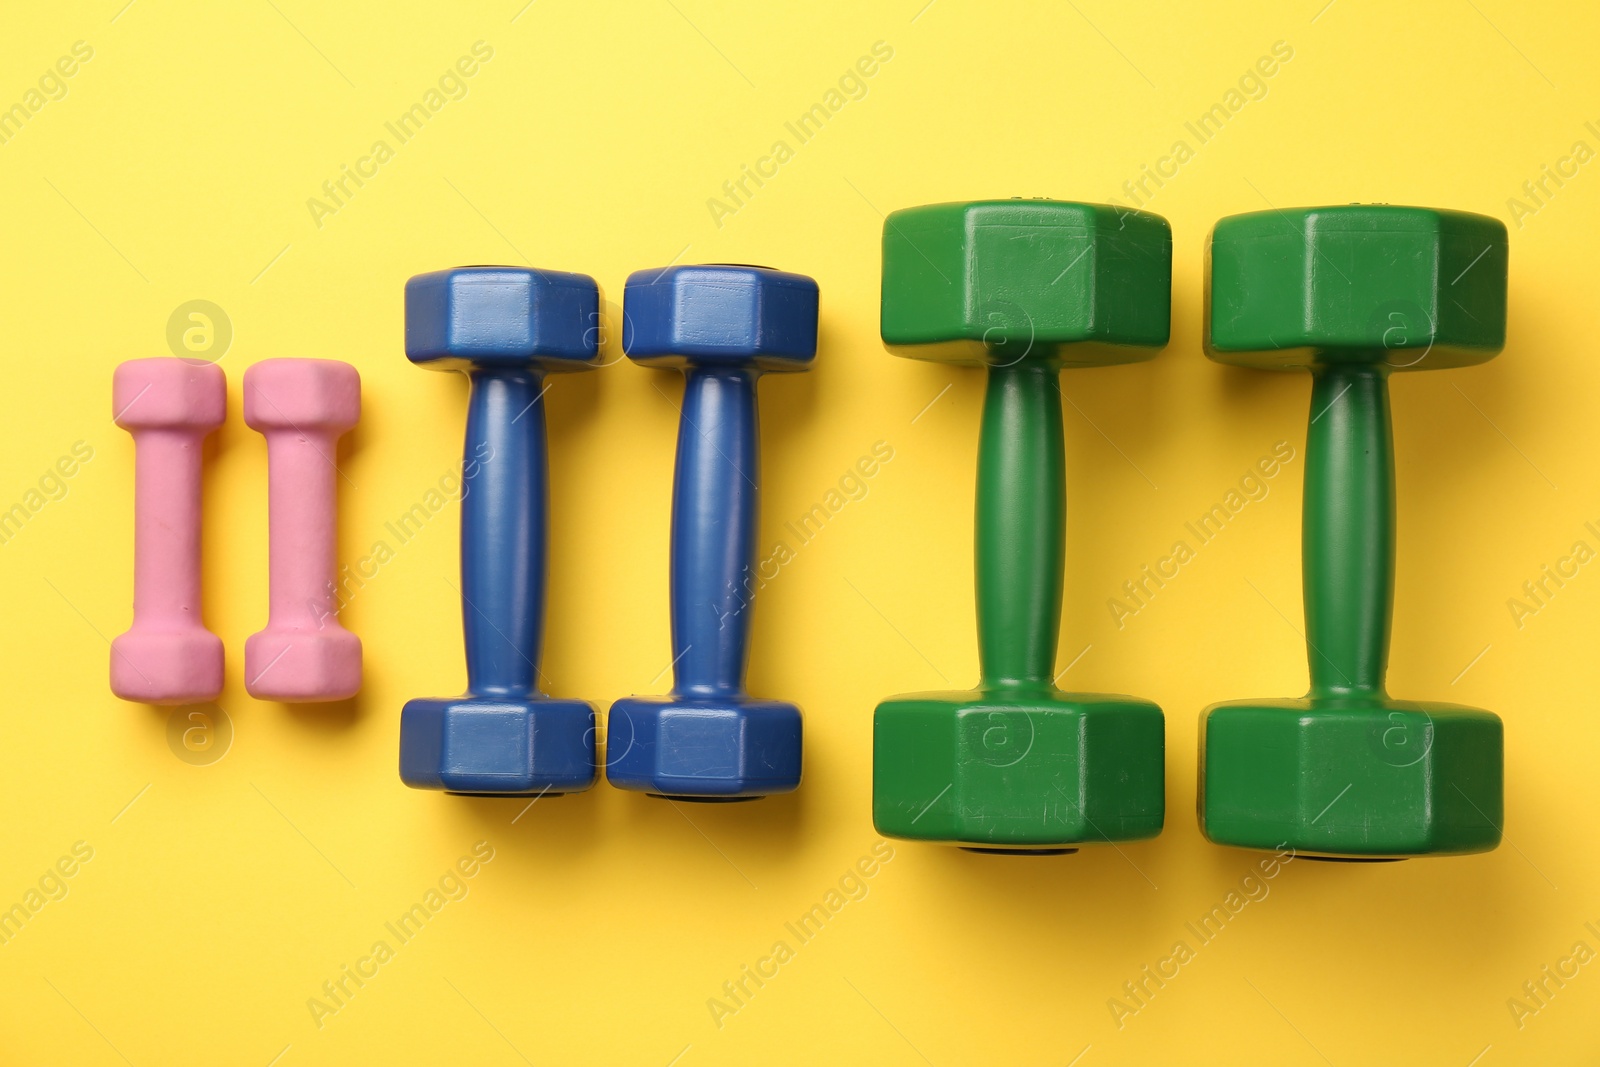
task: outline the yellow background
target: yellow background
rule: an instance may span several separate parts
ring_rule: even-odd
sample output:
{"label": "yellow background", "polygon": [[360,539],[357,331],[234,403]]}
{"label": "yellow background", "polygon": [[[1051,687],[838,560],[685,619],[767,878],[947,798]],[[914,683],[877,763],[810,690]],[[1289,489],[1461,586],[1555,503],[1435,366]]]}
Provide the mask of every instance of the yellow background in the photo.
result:
{"label": "yellow background", "polygon": [[[1220,368],[1199,352],[1202,241],[1217,217],[1274,206],[1381,200],[1474,210],[1512,222],[1507,203],[1600,120],[1592,12],[1491,0],[1189,4],[925,2],[762,4],[685,0],[315,4],[300,0],[105,0],[8,8],[0,41],[0,106],[9,106],[80,39],[95,54],[0,152],[0,333],[5,353],[0,508],[11,507],[80,439],[95,456],[0,549],[8,704],[0,743],[0,907],[18,901],[79,840],[95,854],[0,952],[0,1061],[23,1064],[739,1064],[1600,1063],[1600,967],[1586,966],[1519,1028],[1506,1002],[1600,928],[1595,619],[1600,573],[1584,569],[1518,629],[1506,602],[1600,523],[1594,258],[1600,177],[1591,163],[1512,232],[1509,346],[1486,367],[1398,378],[1393,388],[1401,517],[1391,690],[1492,708],[1506,720],[1506,844],[1487,856],[1374,865],[1292,863],[1120,1029],[1107,1004],[1240,882],[1260,857],[1204,843],[1193,814],[1197,712],[1214,700],[1304,691],[1297,531],[1308,379]],[[364,587],[343,616],[366,645],[366,688],[352,706],[285,708],[244,695],[241,646],[267,615],[265,449],[239,416],[239,375],[259,358],[306,355],[350,360],[364,376],[364,421],[341,451],[341,559],[355,561],[460,458],[465,385],[403,359],[401,287],[410,274],[461,263],[527,263],[593,274],[614,302],[629,271],[677,260],[771,263],[820,280],[823,339],[814,372],[762,384],[765,547],[882,440],[895,457],[759,595],[750,686],[806,709],[806,781],[798,794],[747,806],[676,806],[610,788],[534,805],[408,791],[396,777],[399,708],[407,698],[460,691],[456,505],[448,506]],[[1156,161],[1279,40],[1295,55],[1149,203],[1174,229],[1173,343],[1154,363],[1065,376],[1070,513],[1064,684],[1152,697],[1168,712],[1168,829],[1155,841],[1054,859],[985,857],[909,842],[720,1029],[706,1003],[762,956],[878,842],[869,818],[871,708],[893,692],[970,685],[976,670],[970,558],[979,375],[889,358],[876,339],[881,211],[937,201],[1014,195],[1105,200]],[[205,620],[226,640],[232,749],[210,766],[182,762],[168,745],[169,711],[120,702],[107,691],[107,641],[131,620],[132,443],[110,420],[110,374],[119,360],[165,353],[168,315],[192,298],[217,302],[232,320],[228,418],[205,472]],[[556,694],[606,701],[668,685],[666,532],[679,379],[621,361],[613,330],[604,370],[560,380],[549,393],[554,513],[546,673]],[[1144,609],[1118,629],[1105,603],[1281,440],[1297,458]],[[494,59],[320,229],[305,204],[481,39]],[[495,858],[320,1029],[306,1004],[481,840]],[[894,57],[735,214],[716,223],[706,204],[881,40]]]}

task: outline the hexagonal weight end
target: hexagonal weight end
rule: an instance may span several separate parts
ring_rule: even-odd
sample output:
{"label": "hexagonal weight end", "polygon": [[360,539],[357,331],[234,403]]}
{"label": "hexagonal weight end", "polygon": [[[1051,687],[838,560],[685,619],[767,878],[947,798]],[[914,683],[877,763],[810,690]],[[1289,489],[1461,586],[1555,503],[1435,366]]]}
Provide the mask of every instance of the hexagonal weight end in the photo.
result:
{"label": "hexagonal weight end", "polygon": [[588,275],[513,267],[473,265],[414,276],[406,284],[406,354],[412,362],[444,370],[497,369],[537,369],[551,372],[589,369],[597,363],[601,327],[598,284]]}
{"label": "hexagonal weight end", "polygon": [[713,264],[677,266],[633,272],[625,285],[623,351],[636,362],[676,367],[691,365],[757,368],[769,372],[808,370],[817,348],[819,290],[816,281],[806,276],[757,266]]}
{"label": "hexagonal weight end", "polygon": [[1394,370],[1442,369],[1490,360],[1505,344],[1508,246],[1506,226],[1494,218],[1462,212],[1381,205],[1348,205],[1235,215],[1218,221],[1208,241],[1204,333],[1207,354],[1216,361],[1266,369],[1298,368],[1338,362],[1382,364]]}
{"label": "hexagonal weight end", "polygon": [[247,692],[256,699],[290,702],[313,702],[346,700],[360,692],[362,677],[362,646],[359,638],[330,618],[324,629],[269,628],[251,635],[245,642],[245,675]]}
{"label": "hexagonal weight end", "polygon": [[893,353],[911,358],[977,365],[1010,365],[1028,358],[1065,366],[1105,365],[1148,360],[1169,340],[1171,307],[1171,236],[1168,221],[1156,215],[1099,204],[1013,199],[922,206],[890,213],[884,227],[881,333]]}
{"label": "hexagonal weight end", "polygon": [[1159,834],[1164,822],[1164,717],[1156,704],[1130,697],[1040,691],[985,691],[909,694],[880,703],[874,719],[873,815],[877,830],[891,836],[999,850],[1051,849],[1085,843],[1142,839]]}
{"label": "hexagonal weight end", "polygon": [[360,418],[360,378],[355,366],[336,360],[299,358],[274,358],[255,363],[245,371],[243,383],[243,413],[246,424],[255,430],[288,429],[299,431],[318,429],[340,433],[354,426]]}
{"label": "hexagonal weight end", "polygon": [[111,644],[110,667],[110,688],[121,699],[163,705],[192,704],[215,700],[222,690],[224,677],[224,646],[218,636],[198,626],[188,628],[156,630],[140,626],[116,637]]}
{"label": "hexagonal weight end", "polygon": [[470,697],[410,700],[401,711],[400,777],[409,787],[475,795],[510,796],[557,794],[588,789],[597,776],[595,710],[588,702],[545,698],[479,697]]}
{"label": "hexagonal weight end", "polygon": [[1486,711],[1451,704],[1345,698],[1337,702],[1300,699],[1237,701],[1210,706],[1201,716],[1200,793],[1201,829],[1212,842],[1246,848],[1275,849],[1288,845],[1300,853],[1330,857],[1374,859],[1488,851],[1499,844],[1503,819],[1503,732],[1500,718]]}
{"label": "hexagonal weight end", "polygon": [[606,773],[612,786],[682,799],[724,799],[753,798],[790,792],[801,784],[803,722],[800,709],[790,703],[738,695],[708,698],[635,696],[614,702],[608,715]]}
{"label": "hexagonal weight end", "polygon": [[114,370],[112,396],[114,422],[129,431],[144,429],[185,429],[208,433],[221,425],[226,417],[226,379],[221,368],[209,362],[171,357],[150,357],[123,362]]}

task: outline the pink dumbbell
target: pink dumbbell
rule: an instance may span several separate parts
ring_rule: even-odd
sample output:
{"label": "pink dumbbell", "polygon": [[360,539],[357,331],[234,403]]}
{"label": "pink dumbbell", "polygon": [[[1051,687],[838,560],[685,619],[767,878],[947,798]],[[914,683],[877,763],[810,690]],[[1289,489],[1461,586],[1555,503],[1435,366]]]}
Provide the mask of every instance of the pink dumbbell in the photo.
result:
{"label": "pink dumbbell", "polygon": [[203,439],[225,420],[226,388],[224,373],[213,364],[166,357],[126,361],[113,372],[113,420],[133,435],[135,443],[135,557],[133,625],[112,642],[110,674],[111,691],[125,699],[160,704],[198,703],[214,699],[222,690],[224,654],[221,639],[204,628],[201,618],[201,454]]}
{"label": "pink dumbbell", "polygon": [[247,424],[265,435],[268,450],[270,607],[267,627],[247,639],[245,650],[246,689],[253,697],[293,702],[330,701],[350,698],[360,689],[362,652],[359,638],[342,627],[336,616],[337,439],[358,422],[360,411],[360,378],[354,367],[340,361],[286,358],[253,364],[244,375],[244,416]]}

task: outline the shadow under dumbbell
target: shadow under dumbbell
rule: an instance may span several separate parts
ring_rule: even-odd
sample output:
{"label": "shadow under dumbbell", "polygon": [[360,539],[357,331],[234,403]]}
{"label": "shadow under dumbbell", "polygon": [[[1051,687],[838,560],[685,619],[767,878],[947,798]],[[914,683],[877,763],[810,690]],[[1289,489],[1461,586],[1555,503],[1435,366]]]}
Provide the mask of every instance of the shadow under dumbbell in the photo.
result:
{"label": "shadow under dumbbell", "polygon": [[1175,926],[1182,936],[1181,923],[1154,905],[1168,895],[1184,865],[1172,857],[1172,833],[1140,843],[1120,842],[1114,848],[1086,844],[1072,851],[1030,851],[1027,856],[1048,855],[1056,859],[1007,861],[1004,857],[1025,853],[981,848],[927,848],[896,840],[892,869],[917,864],[918,870],[901,871],[899,877],[925,885],[937,885],[943,914],[984,914],[984,936],[991,943],[1074,945],[1078,952],[1093,955],[1108,943],[1109,931],[1114,931],[1116,943],[1170,943]]}
{"label": "shadow under dumbbell", "polygon": [[[207,590],[214,601],[217,591],[232,584],[234,565],[225,552],[218,550],[219,540],[214,532],[221,529],[224,514],[237,521],[237,513],[230,514],[227,501],[221,490],[224,485],[238,480],[237,474],[225,468],[224,457],[248,443],[247,438],[254,437],[259,445],[259,436],[245,427],[235,407],[236,397],[228,399],[228,419],[217,430],[205,436],[201,443],[201,499],[202,519],[201,548],[201,619],[214,618],[215,612],[206,610]],[[250,514],[249,527],[259,532],[263,565],[260,569],[263,611],[266,603],[266,556],[267,504],[266,493],[261,492],[256,503],[260,511]],[[232,652],[224,653],[223,674],[238,661]],[[153,706],[165,717],[171,706]],[[126,543],[133,544],[133,528],[129,526]],[[213,707],[215,701],[194,707]]]}
{"label": "shadow under dumbbell", "polygon": [[365,701],[363,695],[359,693],[355,696],[345,700],[319,703],[296,703],[268,702],[275,706],[284,717],[297,726],[316,733],[331,734],[349,730],[359,723],[364,713]]}
{"label": "shadow under dumbbell", "polygon": [[546,399],[558,389],[562,399],[555,407],[546,402],[546,416],[547,434],[550,441],[557,442],[567,435],[582,432],[597,433],[593,423],[600,405],[600,392],[604,385],[601,373],[553,374],[546,376]]}
{"label": "shadow under dumbbell", "polygon": [[[794,844],[802,834],[808,793],[817,788],[803,782],[801,788],[787,793],[764,796],[728,797],[670,795],[647,792],[633,794],[608,788],[607,792],[625,798],[626,815],[631,825],[626,833],[636,838],[660,839],[669,834],[677,841],[671,847],[682,847],[684,841],[709,841],[735,868],[772,871],[793,861],[798,854]],[[607,755],[602,747],[602,767]]]}
{"label": "shadow under dumbbell", "polygon": [[470,820],[496,849],[527,857],[540,863],[557,862],[567,865],[579,854],[599,846],[603,840],[598,821],[600,806],[591,790],[569,795],[552,791],[540,794],[523,795],[446,792],[450,799],[447,817]]}
{"label": "shadow under dumbbell", "polygon": [[[540,403],[545,408],[549,509],[546,517],[549,559],[544,596],[546,618],[534,684],[542,690],[588,700],[597,710],[596,728],[604,715],[604,702],[561,681],[570,671],[569,665],[589,647],[590,625],[583,621],[594,609],[594,596],[583,580],[595,559],[592,540],[583,534],[584,525],[593,515],[593,483],[582,466],[584,457],[602,453],[607,446],[597,414],[607,382],[605,361],[594,373],[548,374]],[[552,791],[541,794],[520,794],[518,809],[535,795],[545,802],[568,794]],[[593,797],[576,803],[593,807]],[[493,797],[502,794],[455,794]],[[552,626],[549,619],[563,620]]]}
{"label": "shadow under dumbbell", "polygon": [[[347,474],[349,466],[357,455],[364,451],[368,441],[368,432],[365,421],[358,420],[355,425],[341,435],[338,440],[334,459],[336,466],[342,475]],[[353,483],[342,476],[339,480],[339,498],[342,503],[345,499],[345,494],[353,488]],[[345,529],[342,522],[339,529]]]}

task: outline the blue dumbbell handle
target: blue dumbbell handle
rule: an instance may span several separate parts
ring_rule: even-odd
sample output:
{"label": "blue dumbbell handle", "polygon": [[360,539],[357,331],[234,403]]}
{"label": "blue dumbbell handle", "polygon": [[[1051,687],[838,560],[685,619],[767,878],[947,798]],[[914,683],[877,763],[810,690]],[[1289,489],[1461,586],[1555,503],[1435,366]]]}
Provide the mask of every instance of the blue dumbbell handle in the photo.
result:
{"label": "blue dumbbell handle", "polygon": [[548,482],[543,375],[536,371],[478,370],[470,372],[471,387],[464,452],[461,540],[462,607],[469,693],[479,696],[526,696],[538,692],[535,682],[542,635],[548,560],[547,549]]}
{"label": "blue dumbbell handle", "polygon": [[676,694],[691,697],[725,696],[743,693],[755,575],[759,494],[759,442],[756,385],[758,370],[691,367],[686,372],[686,385],[678,438],[671,532],[671,611]]}

